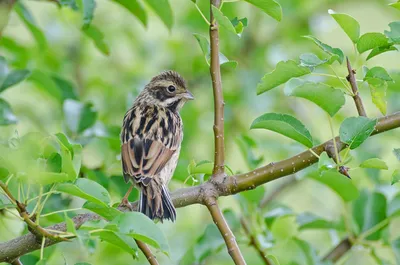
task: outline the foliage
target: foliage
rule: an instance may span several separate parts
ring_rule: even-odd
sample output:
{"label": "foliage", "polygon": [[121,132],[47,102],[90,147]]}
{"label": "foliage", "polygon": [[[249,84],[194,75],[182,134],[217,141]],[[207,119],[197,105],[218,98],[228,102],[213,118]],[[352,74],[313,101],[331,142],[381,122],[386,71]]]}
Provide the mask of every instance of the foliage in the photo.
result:
{"label": "foliage", "polygon": [[[197,100],[181,110],[186,132],[179,163],[171,186],[171,190],[206,182],[213,173],[212,116],[211,84],[209,80],[210,44],[208,34],[209,2],[204,0],[116,0],[105,2],[90,0],[61,0],[54,2],[18,1],[12,8],[9,23],[3,28],[0,22],[0,180],[20,202],[25,203],[29,213],[36,214],[36,223],[43,227],[65,221],[67,226],[64,237],[77,237],[77,246],[66,243],[25,255],[20,259],[25,264],[123,264],[134,262],[145,264],[146,260],[138,251],[137,239],[166,255],[156,255],[161,264],[231,264],[218,229],[197,205],[178,212],[178,223],[154,223],[138,212],[123,213],[117,207],[128,187],[121,176],[119,131],[124,113],[140,90],[152,75],[169,68],[179,71],[186,79]],[[220,28],[220,61],[224,88],[227,161],[226,171],[229,176],[292,156],[338,135],[347,148],[340,153],[341,159],[335,162],[328,150],[319,155],[319,164],[297,174],[291,188],[266,203],[262,203],[280,186],[270,183],[223,200],[225,218],[236,237],[248,264],[260,264],[261,260],[250,247],[260,249],[273,264],[331,264],[323,258],[341,239],[349,237],[355,246],[342,257],[342,264],[396,264],[400,259],[400,243],[398,226],[400,209],[399,181],[400,177],[398,132],[388,132],[377,139],[369,139],[378,121],[375,117],[400,110],[399,67],[391,62],[399,62],[400,21],[392,21],[392,12],[399,12],[400,3],[392,3],[390,12],[382,0],[351,4],[344,1],[340,5],[323,1],[317,5],[312,1],[228,0],[220,7],[210,7]],[[0,240],[5,241],[28,232],[15,209],[16,205],[0,191]],[[369,116],[358,118],[353,101],[353,92],[347,79],[346,57],[356,70],[357,84]],[[72,217],[85,212],[96,213],[105,219],[87,222],[76,230]],[[343,175],[343,167],[348,168],[351,179]],[[243,219],[249,225],[249,233],[244,232]],[[129,200],[137,200],[137,192],[133,192]]]}

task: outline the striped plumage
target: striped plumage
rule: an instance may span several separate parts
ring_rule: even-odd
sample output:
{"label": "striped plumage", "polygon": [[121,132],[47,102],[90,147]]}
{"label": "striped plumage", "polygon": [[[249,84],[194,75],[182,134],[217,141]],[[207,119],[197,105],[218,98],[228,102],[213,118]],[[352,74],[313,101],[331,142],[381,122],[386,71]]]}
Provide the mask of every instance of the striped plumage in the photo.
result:
{"label": "striped plumage", "polygon": [[[173,221],[176,219],[176,212],[169,195],[167,185],[173,174],[177,164],[183,135],[182,120],[178,112],[187,100],[193,99],[192,95],[186,88],[186,84],[177,72],[167,71],[153,78],[136,99],[132,108],[128,110],[124,117],[121,135],[122,145],[121,149],[124,178],[126,182],[131,181],[141,192],[139,210],[152,219],[169,219]],[[129,193],[123,198],[126,200]]]}

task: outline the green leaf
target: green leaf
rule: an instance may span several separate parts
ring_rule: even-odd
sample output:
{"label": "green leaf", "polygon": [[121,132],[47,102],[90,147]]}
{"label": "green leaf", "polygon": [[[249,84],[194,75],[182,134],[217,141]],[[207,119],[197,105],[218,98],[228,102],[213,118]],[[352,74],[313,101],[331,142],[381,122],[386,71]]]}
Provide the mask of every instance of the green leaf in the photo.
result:
{"label": "green leaf", "polygon": [[263,198],[265,194],[265,190],[263,186],[260,186],[252,190],[245,191],[240,193],[240,197],[241,196],[246,199],[247,202],[251,204],[258,205]]}
{"label": "green leaf", "polygon": [[80,171],[81,164],[82,160],[82,146],[78,144],[73,144],[75,145],[70,144],[64,134],[58,133],[60,134],[56,134],[57,139],[60,146],[60,154],[62,158],[62,172],[64,172],[68,174],[69,178],[69,180],[73,181],[77,178]]}
{"label": "green leaf", "polygon": [[288,61],[282,61],[277,64],[275,69],[271,72],[266,74],[258,85],[257,88],[257,93],[258,95],[278,86],[285,83],[292,78],[302,76],[311,73],[310,68],[302,66],[297,64],[295,61],[290,60]]}
{"label": "green leaf", "polygon": [[272,260],[273,264],[271,265],[280,265],[279,260],[274,255],[268,254],[266,257],[270,260]]}
{"label": "green leaf", "polygon": [[[371,192],[363,191],[358,199],[354,202],[353,209],[353,216],[359,229],[360,233],[365,232],[385,219],[386,219],[386,205],[387,205],[385,196],[383,194],[376,192]],[[376,240],[380,239],[381,230],[380,230],[367,237],[368,240]]]}
{"label": "green leaf", "polygon": [[372,168],[377,169],[388,170],[388,167],[386,163],[382,160],[378,158],[370,158],[372,159],[368,159],[361,163],[360,166],[362,168]]}
{"label": "green leaf", "polygon": [[348,178],[339,173],[335,170],[324,171],[319,177],[317,174],[313,175],[312,176],[313,179],[318,181],[324,184],[330,188],[334,191],[345,201],[351,201],[355,199],[359,196],[359,192],[357,188],[352,181]]}
{"label": "green leaf", "polygon": [[63,100],[70,98],[71,99],[78,99],[78,97],[76,93],[76,90],[73,84],[67,80],[64,79],[60,77],[53,75],[51,77],[54,82],[58,87],[61,92]]}
{"label": "green leaf", "polygon": [[96,5],[95,1],[93,0],[80,0],[82,1],[83,17],[83,28],[88,28],[90,25],[93,18],[94,12]]}
{"label": "green leaf", "polygon": [[385,35],[389,38],[392,43],[396,44],[400,44],[400,21],[396,21],[389,24],[390,30],[392,31],[384,31]]}
{"label": "green leaf", "polygon": [[386,81],[393,81],[393,80],[388,73],[385,68],[376,66],[378,67],[369,68],[364,78],[364,81],[368,81],[369,78],[375,78],[380,79]]}
{"label": "green leaf", "polygon": [[392,174],[391,179],[391,185],[393,185],[400,181],[400,169],[396,169]]}
{"label": "green leaf", "polygon": [[85,204],[81,207],[87,209],[103,217],[108,220],[111,220],[113,219],[118,215],[122,213],[118,210],[112,207],[103,205],[104,204],[99,204],[88,201],[84,203]]}
{"label": "green leaf", "polygon": [[253,129],[265,129],[273,131],[288,137],[308,147],[312,147],[313,145],[312,136],[306,128],[300,121],[295,118],[291,116],[286,114],[270,113],[266,113],[255,119],[252,124],[250,128]]}
{"label": "green leaf", "polygon": [[17,119],[12,110],[11,107],[4,99],[0,98],[0,126],[13,124],[17,123]]}
{"label": "green leaf", "polygon": [[343,92],[330,86],[323,83],[315,83],[301,80],[296,78],[289,81],[285,87],[285,94],[289,96],[293,96],[303,98],[308,100],[314,103],[320,107],[327,112],[330,116],[334,116],[341,108],[345,103],[345,98]]}
{"label": "green leaf", "polygon": [[397,48],[392,45],[394,44],[390,44],[386,46],[378,47],[374,48],[367,57],[366,60],[368,60],[380,54],[390,51],[398,51]]}
{"label": "green leaf", "polygon": [[394,147],[393,152],[398,161],[400,161],[400,148],[395,148]]}
{"label": "green leaf", "polygon": [[10,87],[19,83],[25,79],[30,75],[30,71],[25,69],[21,69],[23,70],[15,70],[11,72],[6,76],[4,80],[0,86],[0,93],[4,91],[6,89]]}
{"label": "green leaf", "polygon": [[293,210],[289,208],[286,206],[282,206],[269,210],[264,216],[264,220],[268,227],[271,227],[272,225],[275,221],[276,220],[281,217],[293,216],[294,214]]}
{"label": "green leaf", "polygon": [[310,39],[311,40],[320,48],[325,52],[332,56],[333,56],[331,60],[337,60],[341,65],[344,59],[344,55],[343,51],[339,48],[334,48],[322,42],[313,36],[309,35],[303,37]]}
{"label": "green leaf", "polygon": [[352,17],[346,14],[335,13],[331,8],[328,12],[336,21],[343,30],[349,37],[352,41],[353,43],[357,43],[360,33],[360,26],[358,22]]}
{"label": "green leaf", "polygon": [[10,174],[7,168],[4,167],[0,167],[0,180],[5,180],[9,175]]}
{"label": "green leaf", "polygon": [[388,40],[384,34],[380,33],[366,33],[360,37],[357,43],[357,49],[360,54],[368,50],[375,49],[375,48],[388,45]]}
{"label": "green leaf", "polygon": [[77,235],[77,231],[76,230],[75,225],[72,219],[68,217],[66,213],[64,212],[66,226],[67,228],[67,232],[71,233],[75,235]]}
{"label": "green leaf", "polygon": [[231,22],[218,8],[213,5],[212,6],[212,10],[214,17],[219,25],[226,29],[228,31],[236,35],[236,30],[232,23]]}
{"label": "green leaf", "polygon": [[334,223],[336,222],[329,221],[312,213],[307,212],[301,214],[297,216],[296,221],[299,225],[298,229],[300,230],[309,229],[337,229],[344,230],[345,228],[342,224]]}
{"label": "green leaf", "polygon": [[376,78],[367,78],[367,81],[370,88],[370,90],[372,101],[380,111],[383,115],[386,115],[387,109],[386,92],[387,90],[387,84],[384,80]]}
{"label": "green leaf", "polygon": [[49,95],[53,97],[60,102],[62,102],[63,98],[62,93],[59,87],[49,75],[42,71],[37,69],[36,69],[34,70],[33,70],[29,78],[29,80],[34,82],[37,87],[48,94]]}
{"label": "green leaf", "polygon": [[400,1],[397,2],[389,4],[389,6],[391,6],[399,10],[400,10]]}
{"label": "green leaf", "polygon": [[107,190],[102,186],[96,182],[88,179],[80,178],[75,181],[75,183],[64,183],[57,186],[58,191],[73,195],[101,205],[108,206],[107,204],[110,202],[110,196]]}
{"label": "green leaf", "polygon": [[163,233],[157,225],[150,219],[146,216],[141,213],[137,212],[128,212],[119,215],[112,220],[110,224],[115,224],[119,228],[119,232],[123,234],[129,235],[141,241],[161,250],[167,254],[169,251],[169,247],[166,239]]}
{"label": "green leaf", "polygon": [[254,154],[253,150],[257,145],[255,141],[250,137],[246,135],[241,135],[240,137],[236,138],[236,143],[237,143],[242,154],[250,169],[253,169],[260,165],[263,160],[263,156],[258,156],[258,157]]}
{"label": "green leaf", "polygon": [[328,63],[328,59],[321,60],[315,54],[311,53],[307,53],[305,54],[301,54],[300,57],[300,65],[308,67],[312,69],[317,66],[325,64],[327,61]]}
{"label": "green leaf", "polygon": [[141,3],[136,0],[112,0],[115,2],[126,8],[127,10],[135,16],[142,22],[144,26],[147,26],[147,16],[146,12],[143,7]]}
{"label": "green leaf", "polygon": [[97,113],[94,109],[92,103],[86,103],[84,104],[78,101],[68,99],[65,100],[63,108],[64,110],[65,121],[68,129],[72,132],[77,134],[81,133],[92,126],[96,123]]}
{"label": "green leaf", "polygon": [[320,173],[324,171],[332,169],[336,167],[336,163],[332,160],[325,151],[320,154],[320,155],[318,163],[318,169],[320,172]]}
{"label": "green leaf", "polygon": [[247,27],[248,23],[248,22],[247,18],[238,19],[236,16],[233,20],[231,20],[232,25],[235,27],[236,33],[240,38],[241,36],[241,35],[245,27]]}
{"label": "green leaf", "polygon": [[62,173],[50,172],[42,172],[38,174],[38,177],[34,177],[36,178],[29,180],[32,181],[32,182],[37,184],[46,185],[56,183],[60,183],[69,181],[73,181],[75,178],[70,175],[69,175],[66,173],[60,172]]}
{"label": "green leaf", "polygon": [[368,118],[360,116],[361,117],[353,117],[345,119],[342,123],[339,130],[340,140],[345,143],[348,144],[350,149],[354,149],[361,145],[371,134],[373,131],[377,122],[377,119],[372,120]]}
{"label": "green leaf", "polygon": [[[195,33],[193,35],[196,39],[199,44],[201,49],[203,53],[207,64],[210,65],[210,45],[207,39],[207,38],[202,35]],[[219,62],[221,66],[225,65],[230,66],[233,68],[235,68],[237,66],[237,62],[235,61],[230,61],[226,56],[221,53],[219,53]]]}
{"label": "green leaf", "polygon": [[278,21],[281,21],[282,17],[282,9],[279,3],[273,0],[244,0],[247,2],[255,6],[260,9],[273,18]]}
{"label": "green leaf", "polygon": [[87,36],[91,39],[92,39],[95,45],[99,50],[101,52],[105,55],[109,55],[111,53],[110,52],[109,48],[104,39],[104,35],[98,28],[93,25],[89,25],[91,26],[82,29],[82,30],[85,34]]}
{"label": "green leaf", "polygon": [[52,153],[48,159],[46,164],[47,168],[46,168],[48,172],[51,172],[60,173],[62,168],[62,158],[60,154],[58,153]]}
{"label": "green leaf", "polygon": [[134,239],[131,237],[127,235],[120,233],[112,231],[102,231],[94,233],[94,235],[98,235],[102,241],[105,241],[112,244],[117,246],[135,257],[138,257],[138,247]]}
{"label": "green leaf", "polygon": [[169,3],[168,0],[145,0],[145,1],[155,12],[160,18],[170,31],[172,29],[173,23],[173,16],[171,8]]}
{"label": "green leaf", "polygon": [[47,43],[46,38],[42,31],[37,26],[33,18],[33,17],[27,8],[23,5],[21,1],[19,1],[15,4],[14,9],[27,28],[28,28],[38,45],[40,50],[42,51],[46,49],[47,47]]}

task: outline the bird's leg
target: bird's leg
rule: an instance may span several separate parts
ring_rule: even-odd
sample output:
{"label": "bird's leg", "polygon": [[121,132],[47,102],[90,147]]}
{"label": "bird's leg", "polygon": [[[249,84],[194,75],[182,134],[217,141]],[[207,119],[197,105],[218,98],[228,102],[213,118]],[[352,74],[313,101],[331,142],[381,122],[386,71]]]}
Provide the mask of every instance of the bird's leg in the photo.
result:
{"label": "bird's leg", "polygon": [[120,204],[120,206],[122,206],[126,207],[132,211],[133,211],[133,209],[128,199],[129,196],[132,191],[132,190],[134,186],[133,184],[132,184],[124,196]]}

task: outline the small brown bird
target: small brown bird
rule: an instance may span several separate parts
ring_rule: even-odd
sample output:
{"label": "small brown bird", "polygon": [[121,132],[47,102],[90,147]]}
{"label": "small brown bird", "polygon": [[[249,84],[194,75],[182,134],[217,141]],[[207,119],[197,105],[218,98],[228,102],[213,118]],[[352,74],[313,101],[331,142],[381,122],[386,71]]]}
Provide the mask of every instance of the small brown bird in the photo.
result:
{"label": "small brown bird", "polygon": [[140,190],[139,210],[151,219],[169,219],[174,222],[176,218],[176,212],[170,197],[167,185],[172,177],[177,164],[183,137],[183,126],[179,111],[188,100],[194,99],[193,95],[187,90],[185,80],[175,71],[165,71],[151,79],[150,83],[146,85],[144,89],[135,100],[132,108],[128,110],[124,117],[121,135],[122,146],[121,148],[124,179],[127,183],[131,181],[132,185],[122,200],[122,204],[129,206],[128,197],[134,185]]}

